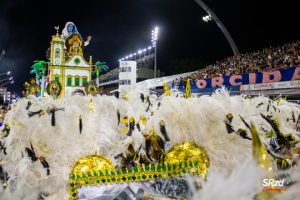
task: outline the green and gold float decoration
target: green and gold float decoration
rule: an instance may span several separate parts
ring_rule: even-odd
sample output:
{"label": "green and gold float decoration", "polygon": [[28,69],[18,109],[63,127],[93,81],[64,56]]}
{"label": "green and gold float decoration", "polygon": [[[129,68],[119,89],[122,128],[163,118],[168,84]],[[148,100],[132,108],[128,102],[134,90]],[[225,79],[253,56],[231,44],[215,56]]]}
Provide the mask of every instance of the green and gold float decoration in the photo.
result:
{"label": "green and gold float decoration", "polygon": [[78,200],[78,189],[82,187],[107,185],[112,184],[121,184],[137,182],[153,181],[165,179],[169,179],[182,177],[187,174],[195,176],[199,176],[205,179],[210,164],[207,151],[202,147],[197,146],[194,142],[186,142],[184,143],[174,145],[165,155],[165,162],[161,164],[156,163],[137,165],[131,168],[122,167],[116,169],[109,159],[101,155],[90,155],[79,159],[75,164],[70,175],[69,186],[69,194],[71,200]]}
{"label": "green and gold float decoration", "polygon": [[62,86],[60,82],[55,80],[53,80],[49,82],[46,89],[48,94],[49,95],[54,97],[58,97],[61,93],[62,90]]}
{"label": "green and gold float decoration", "polygon": [[37,82],[33,79],[32,78],[29,82],[25,82],[24,85],[24,86],[26,90],[25,96],[31,95],[35,95],[35,96],[39,94],[40,92],[40,86],[35,83]]}
{"label": "green and gold float decoration", "polygon": [[86,94],[89,94],[93,96],[97,95],[99,93],[97,85],[95,83],[89,82],[85,87]]}

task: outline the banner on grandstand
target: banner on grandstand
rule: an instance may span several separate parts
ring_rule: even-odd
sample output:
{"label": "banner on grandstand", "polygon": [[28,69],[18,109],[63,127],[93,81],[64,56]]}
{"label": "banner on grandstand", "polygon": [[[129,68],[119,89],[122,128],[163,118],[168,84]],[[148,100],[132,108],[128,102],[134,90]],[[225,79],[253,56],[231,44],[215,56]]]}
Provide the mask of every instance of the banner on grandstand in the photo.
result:
{"label": "banner on grandstand", "polygon": [[[259,89],[267,89],[267,88],[272,89],[271,87],[283,87],[292,86],[289,88],[295,88],[297,84],[300,84],[295,80],[300,80],[300,66],[296,67],[292,67],[287,69],[282,69],[269,72],[261,72],[244,74],[228,76],[218,77],[210,79],[203,79],[195,80],[191,82],[191,88],[192,92],[200,92],[208,89],[219,88],[223,86],[230,88],[234,88],[241,87],[242,85],[254,85],[263,84],[256,87],[262,87]],[[280,86],[280,84],[272,84],[268,86],[264,83],[276,83],[278,82],[290,82],[289,84],[285,83]],[[178,90],[184,90],[185,85],[180,85]],[[266,87],[264,88],[263,83]],[[251,86],[252,89],[254,86]]]}
{"label": "banner on grandstand", "polygon": [[249,85],[241,85],[240,87],[240,91],[244,91],[251,90],[249,91],[261,90],[278,89],[298,88],[300,88],[300,80],[297,80],[293,81],[287,81],[271,83],[265,83]]}

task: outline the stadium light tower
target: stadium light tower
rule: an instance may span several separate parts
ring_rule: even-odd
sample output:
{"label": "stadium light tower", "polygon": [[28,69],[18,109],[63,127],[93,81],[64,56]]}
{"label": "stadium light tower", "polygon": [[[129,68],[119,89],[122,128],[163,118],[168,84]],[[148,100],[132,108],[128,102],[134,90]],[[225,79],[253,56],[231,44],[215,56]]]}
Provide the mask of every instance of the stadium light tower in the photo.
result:
{"label": "stadium light tower", "polygon": [[223,24],[218,18],[206,4],[201,0],[195,0],[207,13],[208,15],[202,18],[204,22],[214,21],[221,30],[225,36],[233,51],[234,55],[235,55],[239,53],[239,51],[234,41],[226,28]]}
{"label": "stadium light tower", "polygon": [[152,45],[154,48],[154,78],[156,78],[157,74],[157,43],[159,30],[158,26],[157,28],[156,26],[154,30],[152,30],[151,39]]}

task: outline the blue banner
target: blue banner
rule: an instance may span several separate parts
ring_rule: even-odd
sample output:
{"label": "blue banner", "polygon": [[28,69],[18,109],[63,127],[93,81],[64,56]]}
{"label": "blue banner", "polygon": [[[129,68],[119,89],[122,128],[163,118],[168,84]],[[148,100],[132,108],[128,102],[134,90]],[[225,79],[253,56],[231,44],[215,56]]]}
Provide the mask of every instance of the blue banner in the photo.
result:
{"label": "blue banner", "polygon": [[[225,86],[229,90],[234,91],[238,91],[241,85],[255,84],[264,83],[271,83],[285,81],[300,80],[300,66],[296,67],[293,67],[285,69],[281,69],[269,72],[261,72],[251,73],[236,75],[229,76],[217,77],[210,79],[200,79],[191,81],[191,89],[192,93],[206,93],[211,92],[216,89]],[[178,89],[181,91],[185,90],[185,84],[180,84]]]}

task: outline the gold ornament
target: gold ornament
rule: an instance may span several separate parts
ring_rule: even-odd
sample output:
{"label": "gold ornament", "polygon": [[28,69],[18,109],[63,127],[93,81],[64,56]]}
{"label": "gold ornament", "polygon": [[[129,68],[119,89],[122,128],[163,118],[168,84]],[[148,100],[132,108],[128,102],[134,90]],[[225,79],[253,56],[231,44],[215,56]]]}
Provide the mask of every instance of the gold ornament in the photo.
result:
{"label": "gold ornament", "polygon": [[259,137],[258,133],[253,123],[251,123],[250,131],[252,136],[252,142],[253,154],[253,158],[257,161],[259,166],[268,170],[268,171],[272,171],[272,168],[271,163],[269,159],[265,148]]}
{"label": "gold ornament", "polygon": [[98,87],[94,84],[95,83],[89,82],[85,87],[86,94],[91,94],[93,96],[97,95],[99,93],[98,89],[99,91]]}
{"label": "gold ornament", "polygon": [[130,123],[134,122],[134,118],[132,117],[130,117],[129,122],[132,122]]}
{"label": "gold ornament", "polygon": [[127,96],[126,92],[124,92],[122,98],[127,101],[128,101],[128,94]]}
{"label": "gold ornament", "polygon": [[199,162],[198,167],[199,175],[205,178],[206,174],[207,174],[210,163],[209,157],[207,152],[203,147],[199,147],[198,145],[193,142],[187,142],[180,144],[176,144],[166,153],[165,158],[165,162],[170,164],[182,162],[189,160],[193,162]]}
{"label": "gold ornament", "polygon": [[151,181],[155,180],[168,179],[185,176],[183,175],[188,174],[205,177],[209,166],[209,158],[205,149],[196,145],[194,142],[187,142],[186,143],[175,145],[166,155],[166,161],[162,164],[156,163],[154,164],[138,165],[131,168],[124,168],[115,170],[114,166],[106,157],[99,155],[92,155],[81,158],[77,161],[70,175],[69,190],[70,199],[74,200],[78,200],[78,188],[85,186],[91,186],[113,184],[120,184],[132,182]]}
{"label": "gold ornament", "polygon": [[60,82],[58,81],[53,80],[49,82],[46,88],[47,93],[52,96],[57,97],[61,94],[62,90],[62,86]]}
{"label": "gold ornament", "polygon": [[159,125],[161,126],[165,126],[166,125],[164,120],[160,120]]}
{"label": "gold ornament", "polygon": [[147,123],[147,118],[144,116],[143,116],[139,118],[141,119],[140,120],[143,125],[146,125]]}
{"label": "gold ornament", "polygon": [[118,128],[119,132],[127,134],[129,130],[129,121],[127,116],[123,117],[125,118],[120,118],[120,123]]}
{"label": "gold ornament", "polygon": [[92,98],[91,97],[89,104],[89,111],[93,111],[93,108],[94,106]]}
{"label": "gold ornament", "polygon": [[190,98],[191,96],[191,86],[190,79],[188,79],[186,83],[186,88],[184,96],[186,98]]}
{"label": "gold ornament", "polygon": [[105,169],[110,171],[114,171],[115,170],[114,166],[111,161],[107,158],[103,156],[99,155],[89,155],[91,156],[84,157],[79,159],[76,163],[72,171],[73,174],[79,175],[97,172],[100,170],[104,170]]}
{"label": "gold ornament", "polygon": [[163,87],[165,96],[171,96],[170,90],[169,89],[165,81],[163,81]]}

